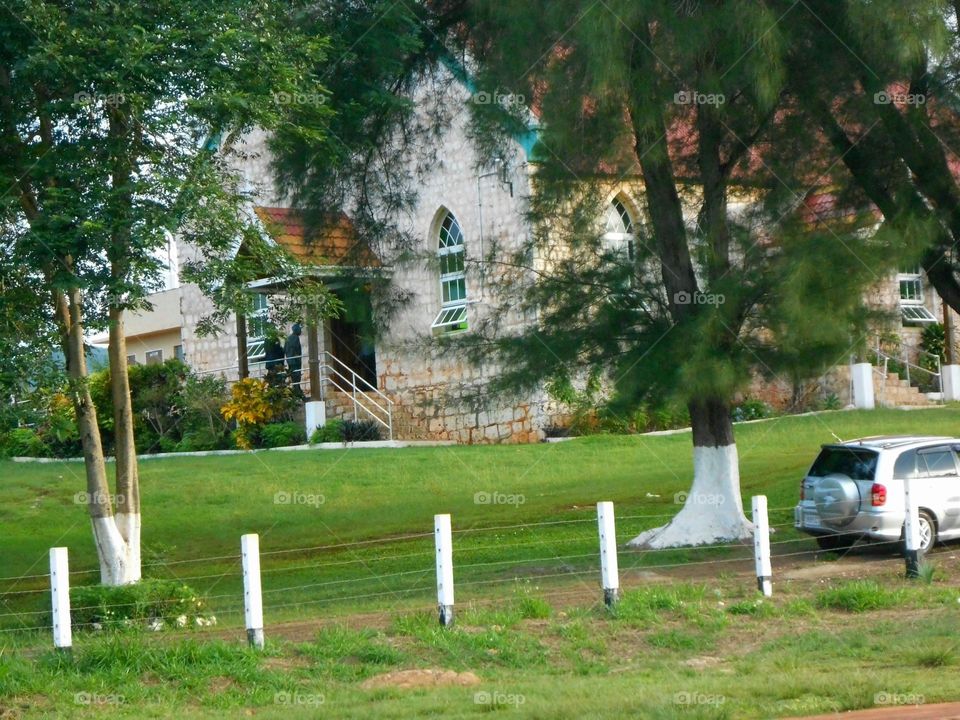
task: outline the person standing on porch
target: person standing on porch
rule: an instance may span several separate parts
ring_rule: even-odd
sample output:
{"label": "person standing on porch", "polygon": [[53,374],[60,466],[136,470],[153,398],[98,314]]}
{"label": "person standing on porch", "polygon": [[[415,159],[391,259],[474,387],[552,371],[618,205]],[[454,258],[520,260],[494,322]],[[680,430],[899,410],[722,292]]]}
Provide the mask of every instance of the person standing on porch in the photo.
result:
{"label": "person standing on porch", "polygon": [[302,330],[302,326],[298,323],[293,324],[291,334],[287,337],[284,348],[284,353],[291,380],[293,387],[300,389],[302,362],[302,347],[300,337]]}

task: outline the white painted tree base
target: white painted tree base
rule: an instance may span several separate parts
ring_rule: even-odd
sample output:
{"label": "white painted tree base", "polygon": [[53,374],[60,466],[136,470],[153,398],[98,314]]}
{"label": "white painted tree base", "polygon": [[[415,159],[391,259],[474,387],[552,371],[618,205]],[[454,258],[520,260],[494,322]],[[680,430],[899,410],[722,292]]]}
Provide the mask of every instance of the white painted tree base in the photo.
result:
{"label": "white painted tree base", "polygon": [[727,541],[751,539],[753,526],[742,511],[738,457],[736,444],[723,447],[693,447],[694,477],[692,488],[686,495],[683,508],[667,525],[645,531],[626,544],[630,547],[654,549],[710,544]]}
{"label": "white painted tree base", "polygon": [[92,522],[101,574],[101,584],[109,586],[115,586],[133,583],[140,579],[140,549],[139,545],[140,523],[140,515],[124,516],[125,529],[135,537],[135,543],[127,543],[124,538],[118,525],[118,519],[113,516],[94,518]]}

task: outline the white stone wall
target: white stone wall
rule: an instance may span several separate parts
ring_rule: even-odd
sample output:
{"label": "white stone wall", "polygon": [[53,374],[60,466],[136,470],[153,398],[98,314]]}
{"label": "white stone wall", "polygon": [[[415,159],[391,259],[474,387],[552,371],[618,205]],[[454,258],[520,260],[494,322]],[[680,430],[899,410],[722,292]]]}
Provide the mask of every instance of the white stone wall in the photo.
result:
{"label": "white stone wall", "polygon": [[[430,350],[435,345],[431,325],[441,307],[441,288],[435,259],[439,241],[438,228],[447,210],[453,213],[463,231],[467,281],[467,320],[473,329],[503,300],[503,266],[496,264],[527,242],[529,231],[525,216],[530,190],[529,167],[518,144],[501,164],[480,161],[468,133],[470,95],[462,85],[452,82],[445,93],[437,98],[435,86],[416,98],[422,113],[431,112],[430,103],[439,102],[461,110],[453,113],[448,127],[436,141],[413,151],[409,160],[412,174],[421,157],[437,158],[428,173],[419,178],[416,208],[402,221],[402,229],[414,236],[420,261],[394,266],[395,285],[412,293],[409,303],[393,314],[377,345],[377,366],[380,385],[427,436],[464,442],[527,442],[542,439],[544,396],[540,393],[518,399],[502,400],[485,393],[486,382],[499,371],[495,364],[473,366],[452,353],[440,356]],[[518,312],[510,312],[500,327],[508,331],[530,321]],[[503,174],[478,177],[503,167]],[[493,248],[499,249],[493,258],[488,257]]]}

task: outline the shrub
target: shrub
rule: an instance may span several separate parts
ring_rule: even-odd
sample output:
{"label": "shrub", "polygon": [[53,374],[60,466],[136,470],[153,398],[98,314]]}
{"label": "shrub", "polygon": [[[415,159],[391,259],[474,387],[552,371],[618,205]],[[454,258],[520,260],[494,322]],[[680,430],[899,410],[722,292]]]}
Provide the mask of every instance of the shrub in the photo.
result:
{"label": "shrub", "polygon": [[43,457],[47,455],[47,449],[34,429],[26,428],[17,428],[0,436],[0,456],[7,457]]}
{"label": "shrub", "polygon": [[382,439],[379,423],[375,421],[371,420],[350,420],[343,422],[342,428],[343,442],[374,441]]}
{"label": "shrub", "polygon": [[343,442],[344,435],[343,432],[343,421],[339,419],[332,419],[327,421],[324,425],[316,428],[311,435],[310,440],[310,444],[316,444],[328,442]]}
{"label": "shrub", "polygon": [[221,415],[221,407],[228,401],[229,396],[224,378],[212,375],[199,376],[191,374],[187,376],[180,391],[177,406],[180,414],[181,450],[207,450],[224,449],[229,447],[229,425]]}
{"label": "shrub", "polygon": [[40,430],[40,435],[51,456],[56,457],[74,457],[82,454],[82,448],[76,422],[76,416],[73,405],[69,398],[62,393],[55,393],[50,398],[47,404],[45,418]]}
{"label": "shrub", "polygon": [[303,444],[306,440],[305,430],[299,423],[288,421],[289,422],[267,424],[262,427],[260,431],[260,444],[266,448],[271,448],[289,446]]}
{"label": "shrub", "polygon": [[138,621],[160,620],[176,625],[193,624],[200,618],[206,622],[204,601],[193,589],[179,581],[155,579],[147,579],[133,584],[118,586],[83,586],[70,588],[73,626],[90,628],[98,626],[105,627],[123,625]]}
{"label": "shrub", "polygon": [[258,445],[262,426],[274,420],[288,420],[298,402],[288,387],[274,387],[262,380],[247,378],[234,384],[231,390],[231,400],[220,409],[224,419],[236,421],[237,425],[235,436],[237,448],[250,449]]}
{"label": "shrub", "polygon": [[769,405],[762,401],[757,399],[747,399],[733,407],[731,414],[733,422],[739,422],[766,418],[772,416],[772,410]]}
{"label": "shrub", "polygon": [[195,430],[184,433],[173,450],[177,452],[189,452],[219,450],[228,448],[230,444],[229,433],[225,430],[210,430],[204,427],[200,427]]}

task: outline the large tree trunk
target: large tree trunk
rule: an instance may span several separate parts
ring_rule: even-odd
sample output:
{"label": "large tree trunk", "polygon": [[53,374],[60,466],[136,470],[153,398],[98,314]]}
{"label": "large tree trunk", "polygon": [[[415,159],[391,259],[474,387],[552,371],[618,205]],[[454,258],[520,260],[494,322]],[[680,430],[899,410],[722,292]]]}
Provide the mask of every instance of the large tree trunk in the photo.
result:
{"label": "large tree trunk", "polygon": [[708,544],[750,538],[753,527],[742,511],[737,448],[734,439],[729,403],[716,398],[689,403],[693,435],[694,475],[692,487],[688,493],[680,492],[675,496],[676,502],[683,502],[683,508],[667,525],[643,532],[627,544],[632,547],[661,548]]}
{"label": "large tree trunk", "polygon": [[116,524],[106,474],[105,461],[97,419],[96,409],[89,391],[83,333],[81,292],[77,287],[68,291],[68,299],[58,299],[58,317],[63,317],[62,305],[66,305],[68,324],[65,329],[67,334],[67,367],[70,380],[70,388],[83,450],[87,482],[87,501],[101,572],[101,582],[108,586],[129,583],[126,544]]}
{"label": "large tree trunk", "polygon": [[140,542],[141,524],[138,467],[134,435],[133,411],[129,384],[123,310],[116,307],[110,307],[109,356],[111,372],[111,389],[114,412],[116,475],[116,526],[124,541],[125,572],[122,583],[137,582],[141,577],[141,559]]}

